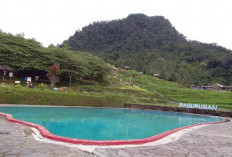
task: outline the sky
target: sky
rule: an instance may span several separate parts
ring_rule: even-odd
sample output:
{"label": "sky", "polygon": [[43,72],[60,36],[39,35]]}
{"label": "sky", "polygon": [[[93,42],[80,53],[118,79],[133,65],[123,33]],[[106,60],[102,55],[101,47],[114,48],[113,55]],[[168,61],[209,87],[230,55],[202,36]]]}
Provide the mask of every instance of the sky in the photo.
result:
{"label": "sky", "polygon": [[5,32],[15,34],[24,33],[26,38],[33,38],[40,42],[45,46],[52,44],[61,43],[75,33],[76,30],[80,30],[85,26],[96,21],[109,21],[109,20],[125,18],[130,14],[137,13],[143,13],[149,16],[161,15],[168,19],[176,29],[190,40],[195,40],[206,43],[217,43],[217,44],[232,50],[232,0],[0,0],[0,29]]}

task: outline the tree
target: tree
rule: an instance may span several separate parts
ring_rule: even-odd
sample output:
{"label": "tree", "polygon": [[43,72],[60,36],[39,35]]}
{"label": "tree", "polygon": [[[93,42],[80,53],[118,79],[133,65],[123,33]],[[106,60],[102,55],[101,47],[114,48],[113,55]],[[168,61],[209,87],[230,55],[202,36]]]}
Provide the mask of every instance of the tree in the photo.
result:
{"label": "tree", "polygon": [[47,76],[49,79],[51,83],[51,88],[55,88],[54,87],[57,82],[59,82],[59,78],[60,72],[59,64],[57,63],[55,64],[53,64],[50,68],[50,70],[48,74],[47,75]]}
{"label": "tree", "polygon": [[16,34],[16,37],[24,38],[25,34],[23,32],[21,33]]}

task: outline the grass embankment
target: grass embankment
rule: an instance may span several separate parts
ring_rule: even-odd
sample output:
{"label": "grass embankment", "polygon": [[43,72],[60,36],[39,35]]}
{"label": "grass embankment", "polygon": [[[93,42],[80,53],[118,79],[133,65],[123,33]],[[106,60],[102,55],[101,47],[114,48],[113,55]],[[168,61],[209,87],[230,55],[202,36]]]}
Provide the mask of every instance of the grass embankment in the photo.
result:
{"label": "grass embankment", "polygon": [[[211,105],[218,105],[219,109],[222,110],[226,109],[228,110],[232,110],[232,92],[222,92],[197,90],[185,87],[173,82],[166,81],[161,79],[146,75],[143,75],[133,71],[120,71],[119,76],[121,78],[126,81],[129,81],[131,76],[132,83],[139,86],[139,87],[147,90],[150,92],[159,93],[170,101],[186,103],[208,104]],[[132,76],[137,76],[135,77]]]}
{"label": "grass embankment", "polygon": [[131,103],[135,103],[139,100],[136,99],[138,98],[125,96],[120,94],[104,93],[95,94],[87,93],[86,94],[74,92],[63,92],[48,90],[33,89],[29,89],[25,87],[19,87],[8,86],[4,87],[0,87],[0,104],[21,104],[42,105],[49,105],[76,106],[85,106],[106,107],[124,107],[125,102]]}

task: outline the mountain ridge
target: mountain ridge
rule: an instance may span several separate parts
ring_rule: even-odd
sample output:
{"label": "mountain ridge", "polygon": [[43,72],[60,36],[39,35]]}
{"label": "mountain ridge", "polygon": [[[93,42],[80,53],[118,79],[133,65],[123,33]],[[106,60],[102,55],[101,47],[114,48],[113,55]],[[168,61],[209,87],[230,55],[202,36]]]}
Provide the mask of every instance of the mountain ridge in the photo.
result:
{"label": "mountain ridge", "polygon": [[185,36],[177,31],[172,25],[169,20],[162,16],[154,16],[150,17],[143,14],[131,14],[126,18],[117,20],[97,22],[84,27],[82,30],[76,31],[74,35],[70,37],[60,47],[68,46],[73,50],[87,51],[102,58],[108,62],[118,67],[122,67],[126,65],[134,69],[151,75],[158,72],[164,79],[177,82],[183,84],[197,85],[219,83],[228,85],[232,84],[232,69],[231,63],[232,57],[232,51],[215,44],[208,44],[195,41],[186,40]]}

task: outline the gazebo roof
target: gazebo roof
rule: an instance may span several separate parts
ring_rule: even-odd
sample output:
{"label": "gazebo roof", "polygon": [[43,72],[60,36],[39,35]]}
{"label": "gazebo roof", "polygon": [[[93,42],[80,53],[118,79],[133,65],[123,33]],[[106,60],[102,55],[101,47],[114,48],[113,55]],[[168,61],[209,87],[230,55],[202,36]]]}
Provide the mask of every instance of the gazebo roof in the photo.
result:
{"label": "gazebo roof", "polygon": [[9,66],[4,65],[0,65],[0,70],[7,71],[14,71],[14,69],[9,67]]}

